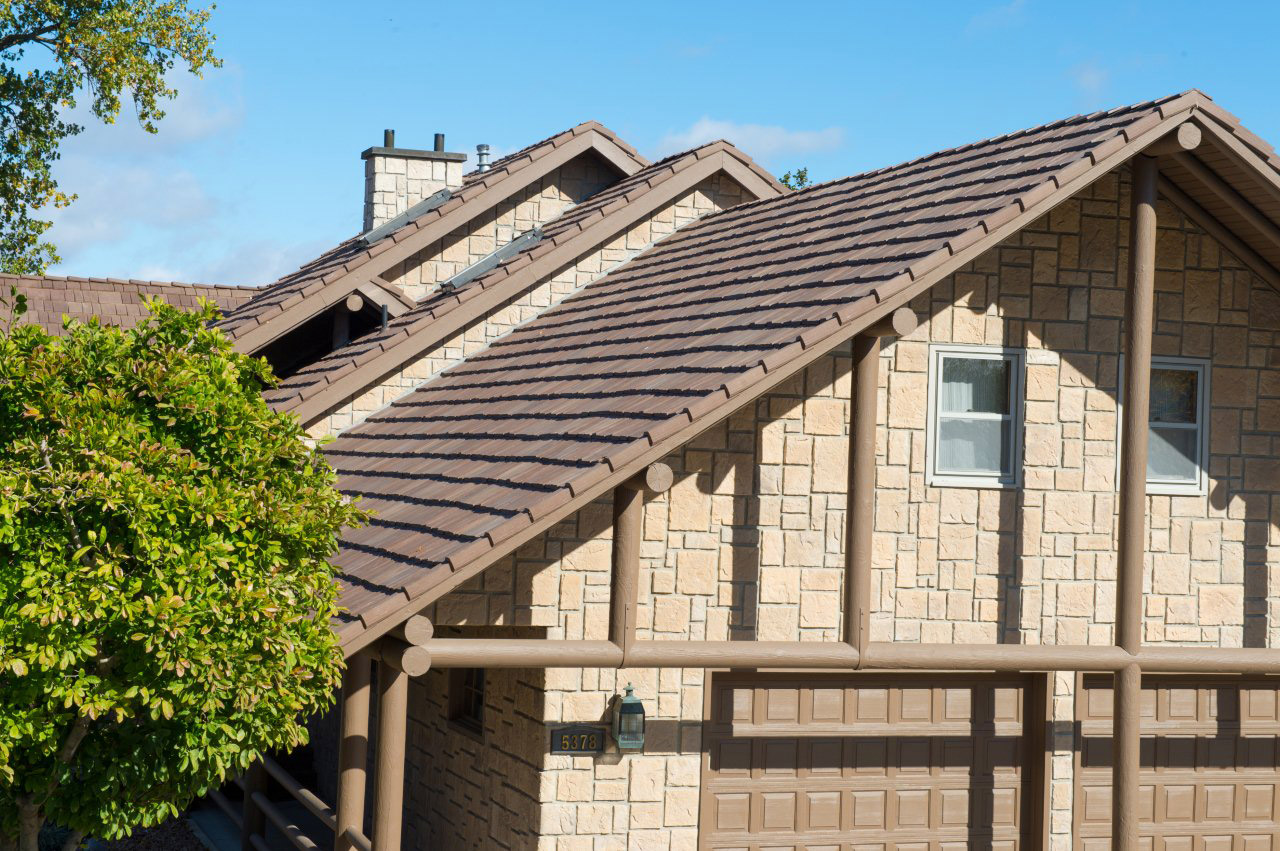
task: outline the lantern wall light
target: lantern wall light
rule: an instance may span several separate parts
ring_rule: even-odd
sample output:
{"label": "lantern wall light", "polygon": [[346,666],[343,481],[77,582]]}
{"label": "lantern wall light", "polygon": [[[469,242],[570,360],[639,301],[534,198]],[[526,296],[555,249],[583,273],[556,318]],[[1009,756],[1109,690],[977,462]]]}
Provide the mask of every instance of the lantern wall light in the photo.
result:
{"label": "lantern wall light", "polygon": [[633,751],[644,750],[645,712],[641,699],[634,695],[633,687],[629,682],[625,689],[625,695],[615,702],[614,723],[614,737],[620,751]]}

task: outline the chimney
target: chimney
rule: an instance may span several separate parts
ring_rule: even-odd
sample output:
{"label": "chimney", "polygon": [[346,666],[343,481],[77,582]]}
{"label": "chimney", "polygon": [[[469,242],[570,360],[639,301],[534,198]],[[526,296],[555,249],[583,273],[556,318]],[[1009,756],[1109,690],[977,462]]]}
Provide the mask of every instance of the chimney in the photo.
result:
{"label": "chimney", "polygon": [[477,170],[481,172],[489,171],[490,167],[489,159],[490,151],[490,146],[487,144],[479,144],[476,146],[477,156]]}
{"label": "chimney", "polygon": [[387,129],[384,133],[383,146],[367,148],[361,155],[365,166],[364,231],[369,231],[404,212],[416,203],[443,189],[456,189],[462,185],[463,164],[467,158],[465,154],[446,152],[444,133],[435,133],[432,151],[395,147],[395,130]]}

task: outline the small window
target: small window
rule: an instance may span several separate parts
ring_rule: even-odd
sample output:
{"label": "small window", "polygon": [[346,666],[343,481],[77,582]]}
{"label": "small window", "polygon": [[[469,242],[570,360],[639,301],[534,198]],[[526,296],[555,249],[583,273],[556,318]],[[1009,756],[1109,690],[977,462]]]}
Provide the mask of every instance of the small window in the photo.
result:
{"label": "small window", "polygon": [[[1208,365],[1204,361],[1175,358],[1152,358],[1147,465],[1147,491],[1154,494],[1201,494],[1207,491],[1207,467]],[[1117,428],[1123,429],[1122,409]],[[1121,365],[1121,382],[1124,373]]]}
{"label": "small window", "polygon": [[484,724],[485,692],[485,670],[476,668],[456,668],[450,670],[449,699],[449,720],[460,727],[478,735],[483,734]]}
{"label": "small window", "polygon": [[1010,487],[1018,483],[1022,420],[1022,393],[1023,353],[1019,350],[990,347],[935,346],[932,351],[929,387],[929,429],[928,442],[929,484],[933,486]]}

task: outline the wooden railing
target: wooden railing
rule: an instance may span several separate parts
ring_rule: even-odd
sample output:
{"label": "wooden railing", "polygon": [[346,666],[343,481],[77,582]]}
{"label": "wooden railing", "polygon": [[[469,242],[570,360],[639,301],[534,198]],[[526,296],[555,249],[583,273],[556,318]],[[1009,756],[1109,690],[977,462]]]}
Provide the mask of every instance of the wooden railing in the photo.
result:
{"label": "wooden railing", "polygon": [[[268,777],[273,780],[333,834],[337,832],[337,817],[333,808],[326,804],[313,792],[303,786],[274,760],[265,757],[243,776],[235,779],[243,794],[243,803],[238,806],[219,791],[210,792],[209,797],[237,827],[241,836],[241,851],[271,851],[265,833],[267,822],[273,825],[299,851],[319,851],[329,846],[312,838],[266,795]],[[360,830],[349,826],[342,834],[349,846],[357,851],[372,851],[372,842]]]}

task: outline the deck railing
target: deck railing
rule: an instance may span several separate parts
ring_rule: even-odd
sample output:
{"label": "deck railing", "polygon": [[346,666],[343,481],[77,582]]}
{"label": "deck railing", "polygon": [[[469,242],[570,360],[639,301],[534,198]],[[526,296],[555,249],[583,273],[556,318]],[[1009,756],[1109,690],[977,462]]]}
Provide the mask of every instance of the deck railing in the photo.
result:
{"label": "deck railing", "polygon": [[[209,797],[237,827],[241,836],[241,851],[272,851],[266,840],[266,826],[269,821],[298,851],[320,851],[330,846],[311,837],[266,795],[268,778],[272,779],[336,837],[337,819],[336,812],[313,792],[302,785],[274,760],[265,757],[243,776],[233,780],[243,793],[243,803],[237,806],[220,791],[210,792]],[[347,844],[358,851],[372,851],[371,840],[353,826],[343,831]]]}

